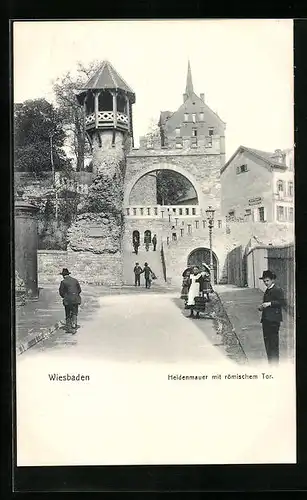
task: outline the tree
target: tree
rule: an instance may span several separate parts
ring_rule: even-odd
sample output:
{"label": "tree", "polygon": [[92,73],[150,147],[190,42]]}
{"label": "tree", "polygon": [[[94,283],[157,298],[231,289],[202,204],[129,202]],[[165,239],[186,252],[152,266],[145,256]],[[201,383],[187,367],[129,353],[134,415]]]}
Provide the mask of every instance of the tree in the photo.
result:
{"label": "tree", "polygon": [[84,86],[87,81],[100,66],[99,61],[93,61],[86,66],[79,62],[75,72],[71,71],[66,73],[55,81],[53,87],[57,102],[64,117],[66,127],[72,134],[72,147],[76,162],[76,171],[84,170],[84,158],[85,154],[90,153],[90,146],[86,138],[83,108],[79,104],[76,98],[76,92]]}
{"label": "tree", "polygon": [[157,202],[162,205],[174,205],[178,204],[180,198],[185,196],[191,187],[191,183],[182,175],[175,172],[171,170],[158,170],[156,174],[157,196]]}
{"label": "tree", "polygon": [[30,172],[40,175],[45,171],[52,171],[53,165],[56,170],[69,169],[70,163],[62,149],[65,141],[65,133],[63,129],[62,113],[45,99],[37,99],[33,100],[28,100],[15,106],[14,113],[14,158],[16,170]]}

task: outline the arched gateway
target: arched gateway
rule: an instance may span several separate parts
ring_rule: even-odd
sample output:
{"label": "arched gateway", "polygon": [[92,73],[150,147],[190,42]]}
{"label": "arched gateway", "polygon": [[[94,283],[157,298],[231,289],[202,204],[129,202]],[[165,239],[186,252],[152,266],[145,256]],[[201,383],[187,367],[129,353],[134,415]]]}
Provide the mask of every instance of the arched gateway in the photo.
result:
{"label": "arched gateway", "polygon": [[134,175],[130,177],[127,171],[125,183],[124,202],[124,206],[127,207],[129,206],[130,195],[132,190],[135,185],[140,179],[146,175],[159,170],[170,170],[176,172],[180,174],[188,180],[192,185],[197,195],[198,203],[201,207],[203,204],[203,194],[201,186],[193,175],[185,169],[174,164],[170,163],[160,163],[151,165],[144,168],[139,171]]}
{"label": "arched gateway", "polygon": [[[196,265],[197,266],[201,266],[203,262],[207,264],[208,265],[210,265],[210,249],[201,247],[194,250],[189,254],[187,261],[187,265],[190,266]],[[213,257],[214,280],[215,285],[217,283],[218,275],[218,260],[216,254],[212,251]]]}

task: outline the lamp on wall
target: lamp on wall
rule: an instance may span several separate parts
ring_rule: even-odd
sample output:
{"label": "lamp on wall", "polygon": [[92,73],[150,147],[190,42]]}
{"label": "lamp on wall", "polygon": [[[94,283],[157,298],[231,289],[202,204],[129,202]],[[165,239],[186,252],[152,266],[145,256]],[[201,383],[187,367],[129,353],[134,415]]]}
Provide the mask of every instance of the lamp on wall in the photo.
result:
{"label": "lamp on wall", "polygon": [[208,222],[209,233],[210,253],[210,274],[211,284],[212,282],[212,276],[213,278],[213,283],[214,281],[213,271],[214,272],[213,266],[213,262],[212,243],[212,235],[214,224],[214,220],[215,208],[214,210],[210,205],[206,211],[206,214]]}

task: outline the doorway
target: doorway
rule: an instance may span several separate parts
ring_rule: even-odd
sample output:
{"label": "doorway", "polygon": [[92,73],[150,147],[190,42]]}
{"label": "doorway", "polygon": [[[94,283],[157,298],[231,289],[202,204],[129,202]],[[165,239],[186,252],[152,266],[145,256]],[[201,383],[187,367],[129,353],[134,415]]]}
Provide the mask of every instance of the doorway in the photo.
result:
{"label": "doorway", "polygon": [[[197,248],[190,253],[188,257],[187,264],[188,267],[193,266],[197,266],[201,267],[202,263],[206,263],[209,267],[210,265],[210,249],[206,248]],[[214,285],[215,284],[217,284],[218,270],[218,261],[216,256],[214,252],[212,252],[213,260]]]}
{"label": "doorway", "polygon": [[138,243],[138,247],[139,246],[140,242],[140,234],[138,230],[134,230],[132,236],[132,245],[136,239]]}
{"label": "doorway", "polygon": [[145,244],[147,240],[150,244],[151,242],[151,232],[150,230],[146,230],[144,233],[144,242]]}

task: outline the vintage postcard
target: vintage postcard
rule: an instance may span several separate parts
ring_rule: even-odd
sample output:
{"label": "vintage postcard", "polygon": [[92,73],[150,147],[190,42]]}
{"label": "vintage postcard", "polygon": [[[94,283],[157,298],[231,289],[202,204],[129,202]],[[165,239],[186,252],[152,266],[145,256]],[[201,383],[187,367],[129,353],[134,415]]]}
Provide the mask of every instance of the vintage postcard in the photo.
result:
{"label": "vintage postcard", "polygon": [[198,20],[13,21],[14,193],[16,358],[17,466],[236,464],[296,464],[295,289],[293,70],[293,21],[285,19]]}

